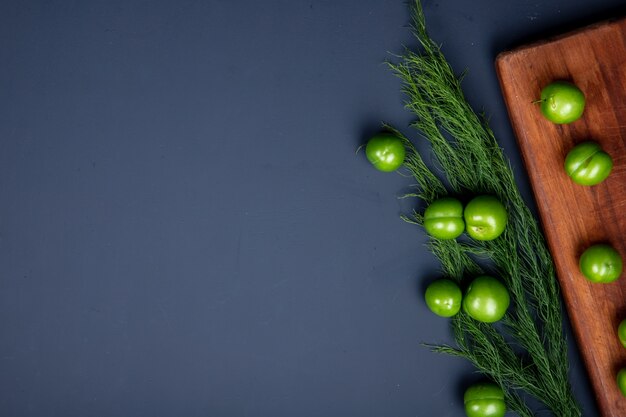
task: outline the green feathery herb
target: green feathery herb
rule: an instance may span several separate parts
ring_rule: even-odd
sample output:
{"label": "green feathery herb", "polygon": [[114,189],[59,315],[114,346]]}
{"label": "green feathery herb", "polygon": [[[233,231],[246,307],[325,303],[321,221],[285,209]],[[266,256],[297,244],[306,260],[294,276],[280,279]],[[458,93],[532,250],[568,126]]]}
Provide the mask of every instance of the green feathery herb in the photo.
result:
{"label": "green feathery herb", "polygon": [[[461,88],[461,76],[456,76],[438,46],[428,36],[421,4],[417,0],[414,9],[413,31],[421,46],[420,54],[407,50],[397,63],[389,63],[390,67],[403,83],[403,91],[408,98],[405,106],[418,117],[412,125],[429,141],[438,169],[431,171],[408,139],[390,126],[386,126],[404,139],[408,152],[405,165],[418,183],[418,190],[413,194],[427,204],[444,195],[494,194],[507,205],[509,222],[503,235],[492,241],[447,241],[430,239],[429,248],[441,262],[443,273],[459,281],[487,270],[496,274],[506,283],[511,296],[512,306],[500,325],[496,326],[477,322],[462,312],[451,320],[457,346],[431,346],[433,350],[468,359],[481,371],[503,387],[509,408],[524,417],[534,415],[520,395],[531,395],[543,403],[557,417],[581,416],[581,410],[572,394],[568,379],[567,346],[563,332],[560,297],[552,260],[537,222],[525,203],[515,182],[511,168],[484,117],[476,114],[466,100]],[[423,216],[416,211],[403,219],[421,225]],[[441,179],[435,174],[440,168],[445,178]]]}

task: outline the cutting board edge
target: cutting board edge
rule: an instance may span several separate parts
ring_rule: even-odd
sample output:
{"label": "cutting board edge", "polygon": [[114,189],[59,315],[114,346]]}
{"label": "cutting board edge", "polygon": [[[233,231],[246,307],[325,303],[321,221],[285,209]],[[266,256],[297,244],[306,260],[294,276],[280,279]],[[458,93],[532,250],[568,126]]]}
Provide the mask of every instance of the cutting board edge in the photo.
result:
{"label": "cutting board edge", "polygon": [[550,43],[557,42],[570,37],[578,35],[584,32],[592,31],[615,24],[626,23],[626,16],[607,19],[594,23],[556,35],[550,36],[546,38],[519,45],[498,53],[495,58],[496,68],[500,65],[499,62],[510,58],[510,56],[540,47]]}

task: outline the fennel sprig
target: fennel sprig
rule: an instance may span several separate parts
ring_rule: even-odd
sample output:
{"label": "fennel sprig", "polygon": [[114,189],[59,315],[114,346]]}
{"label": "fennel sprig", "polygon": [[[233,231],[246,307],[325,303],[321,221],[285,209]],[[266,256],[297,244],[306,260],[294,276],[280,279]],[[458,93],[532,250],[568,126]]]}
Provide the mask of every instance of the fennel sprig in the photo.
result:
{"label": "fennel sprig", "polygon": [[[522,399],[529,394],[543,403],[556,417],[581,417],[581,410],[572,394],[568,379],[567,345],[563,331],[560,295],[552,260],[537,221],[525,203],[515,182],[512,170],[485,118],[474,111],[465,98],[461,88],[462,77],[455,74],[437,44],[428,36],[421,3],[417,0],[413,8],[413,31],[421,47],[420,52],[406,50],[397,63],[389,63],[389,67],[402,81],[407,107],[417,118],[412,124],[430,144],[437,168],[429,168],[410,141],[397,130],[386,126],[404,139],[408,152],[405,166],[417,182],[416,195],[427,204],[447,194],[466,195],[486,193],[496,195],[508,208],[509,222],[504,234],[495,240],[482,242],[470,240],[453,241],[429,240],[429,248],[441,262],[443,273],[459,281],[485,271],[497,274],[506,284],[511,294],[512,306],[500,325],[496,326],[477,322],[462,312],[451,320],[457,346],[431,346],[433,350],[469,359],[478,369],[503,387],[509,408],[524,417],[535,415]],[[416,211],[403,219],[421,225],[422,215]]]}

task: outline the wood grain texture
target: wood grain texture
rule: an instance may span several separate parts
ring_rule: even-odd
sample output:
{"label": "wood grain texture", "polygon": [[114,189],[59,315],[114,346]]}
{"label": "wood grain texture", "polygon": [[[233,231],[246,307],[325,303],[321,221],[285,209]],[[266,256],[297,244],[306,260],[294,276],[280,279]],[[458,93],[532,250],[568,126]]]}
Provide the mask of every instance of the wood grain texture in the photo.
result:
{"label": "wood grain texture", "polygon": [[[609,242],[626,258],[626,18],[596,25],[559,37],[500,54],[496,60],[496,68],[509,114],[530,179],[547,241],[554,259],[566,306],[602,415],[609,417],[626,417],[626,399],[618,390],[615,377],[618,370],[626,364],[626,350],[617,339],[617,325],[626,315],[626,273],[612,284],[591,284],[579,273],[578,260],[583,250],[593,243]],[[564,157],[573,146],[588,139],[596,141],[614,158],[614,170],[606,181],[594,187],[583,187],[572,182],[563,169]],[[582,89],[587,99],[583,118],[569,125],[555,125],[543,118],[538,105],[532,103],[539,98],[541,89],[550,82],[559,79],[570,80]]]}

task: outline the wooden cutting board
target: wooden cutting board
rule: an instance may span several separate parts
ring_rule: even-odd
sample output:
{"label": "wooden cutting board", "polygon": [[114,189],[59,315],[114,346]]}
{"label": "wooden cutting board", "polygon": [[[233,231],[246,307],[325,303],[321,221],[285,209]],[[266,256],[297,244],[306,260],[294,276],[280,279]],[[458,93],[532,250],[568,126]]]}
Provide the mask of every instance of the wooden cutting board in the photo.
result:
{"label": "wooden cutting board", "polygon": [[[592,284],[579,273],[578,260],[583,250],[593,243],[606,242],[614,246],[626,262],[626,18],[599,24],[562,36],[502,53],[497,57],[496,68],[509,114],[532,186],[546,238],[554,260],[568,314],[602,414],[607,417],[626,417],[626,397],[622,396],[616,384],[616,374],[621,367],[626,367],[626,348],[622,347],[617,336],[617,326],[626,316],[626,272],[612,284]],[[564,157],[574,145],[587,140],[597,141],[614,159],[614,168],[609,178],[598,186],[586,187],[573,183],[563,170]],[[586,97],[586,106],[583,118],[569,125],[555,125],[543,118],[538,105],[532,103],[539,98],[541,89],[550,82],[559,79],[570,80],[582,89]]]}

